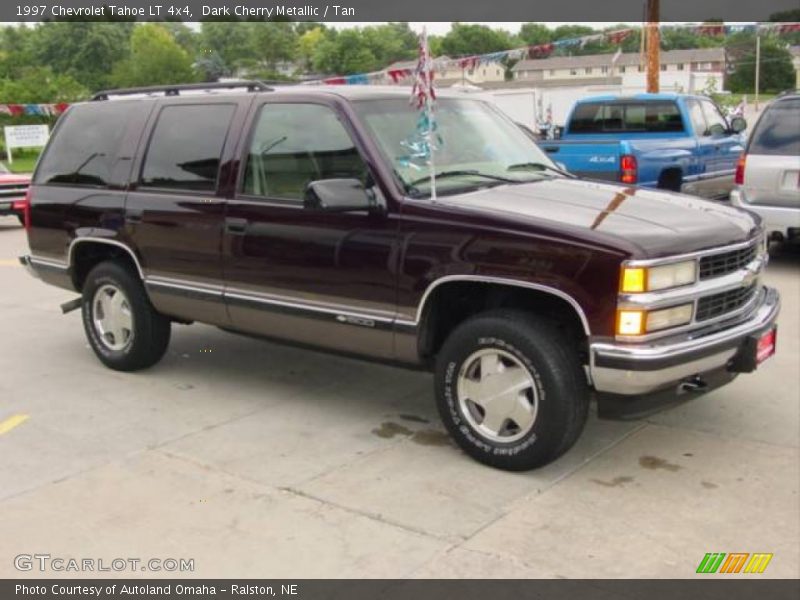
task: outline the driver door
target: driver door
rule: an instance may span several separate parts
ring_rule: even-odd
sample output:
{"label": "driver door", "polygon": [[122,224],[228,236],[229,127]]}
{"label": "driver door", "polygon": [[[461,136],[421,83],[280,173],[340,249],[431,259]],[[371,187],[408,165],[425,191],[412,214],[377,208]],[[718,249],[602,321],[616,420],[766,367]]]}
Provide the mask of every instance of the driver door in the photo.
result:
{"label": "driver door", "polygon": [[[347,352],[364,353],[385,359],[392,355],[392,329],[396,306],[397,227],[344,121],[331,106],[293,101],[271,101],[256,107],[242,150],[236,193],[227,204],[223,245],[223,265],[226,301],[233,328],[243,331]],[[313,181],[344,178],[360,180],[378,199],[384,210],[370,211],[333,212],[304,206],[306,186]]]}

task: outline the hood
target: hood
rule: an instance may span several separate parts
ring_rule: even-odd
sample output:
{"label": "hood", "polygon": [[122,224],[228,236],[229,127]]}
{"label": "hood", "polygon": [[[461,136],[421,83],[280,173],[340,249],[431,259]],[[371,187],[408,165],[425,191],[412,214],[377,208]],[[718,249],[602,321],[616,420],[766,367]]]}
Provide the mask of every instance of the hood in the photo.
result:
{"label": "hood", "polygon": [[643,258],[690,252],[748,240],[753,237],[759,228],[757,218],[744,211],[687,195],[576,179],[552,178],[523,184],[500,186],[460,195],[441,197],[438,202],[463,209],[480,211],[501,218],[511,218],[519,224],[528,223],[555,229],[587,230],[606,238],[616,238],[637,246]]}

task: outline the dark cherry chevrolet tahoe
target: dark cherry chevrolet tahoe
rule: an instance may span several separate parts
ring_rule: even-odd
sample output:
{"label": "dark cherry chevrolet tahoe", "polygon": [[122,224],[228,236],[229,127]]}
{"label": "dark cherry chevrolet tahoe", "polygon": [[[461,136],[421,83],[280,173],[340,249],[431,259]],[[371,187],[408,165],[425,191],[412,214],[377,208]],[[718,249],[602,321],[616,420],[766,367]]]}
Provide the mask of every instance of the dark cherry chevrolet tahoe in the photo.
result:
{"label": "dark cherry chevrolet tahoe", "polygon": [[268,88],[257,81],[110,91],[69,109],[59,121],[35,172],[26,219],[31,254],[20,259],[41,280],[82,294],[64,309],[81,307],[86,335],[99,360],[114,369],[128,371],[150,367],[165,354],[172,323],[204,322],[231,330],[435,371],[435,398],[445,426],[464,450],[479,461],[504,469],[524,470],[547,464],[569,449],[582,431],[593,394],[601,416],[636,416],[729,383],[738,373],[751,371],[774,352],[779,296],[759,280],[767,259],[764,234],[757,216],[680,194],[578,179],[559,170],[515,124],[486,102],[443,93],[437,103],[436,195],[414,131],[418,117],[404,90],[364,86]]}

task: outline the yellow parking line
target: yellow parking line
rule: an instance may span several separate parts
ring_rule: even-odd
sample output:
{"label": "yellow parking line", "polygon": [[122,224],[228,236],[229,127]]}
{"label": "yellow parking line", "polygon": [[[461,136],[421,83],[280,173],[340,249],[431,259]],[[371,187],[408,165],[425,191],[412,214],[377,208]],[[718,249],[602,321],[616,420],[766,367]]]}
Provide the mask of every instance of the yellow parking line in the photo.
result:
{"label": "yellow parking line", "polygon": [[22,414],[18,414],[11,417],[3,421],[0,421],[0,435],[7,433],[19,425],[29,419],[29,415]]}
{"label": "yellow parking line", "polygon": [[0,266],[18,267],[21,266],[18,260],[16,259],[0,259]]}

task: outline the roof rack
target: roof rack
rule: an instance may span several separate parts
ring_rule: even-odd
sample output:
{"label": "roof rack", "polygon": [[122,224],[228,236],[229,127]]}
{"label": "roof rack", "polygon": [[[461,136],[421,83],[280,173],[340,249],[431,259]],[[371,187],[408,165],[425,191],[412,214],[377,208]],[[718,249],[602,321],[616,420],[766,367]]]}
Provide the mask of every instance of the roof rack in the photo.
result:
{"label": "roof rack", "polygon": [[230,89],[245,88],[248,92],[261,91],[273,91],[265,83],[257,80],[238,80],[234,81],[179,84],[171,85],[124,88],[100,91],[91,98],[92,101],[98,101],[107,100],[112,96],[120,96],[140,94],[149,94],[162,93],[166,96],[178,96],[183,91],[207,91],[221,89]]}

